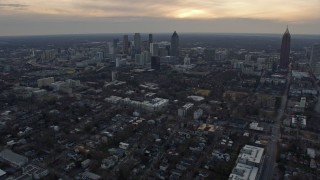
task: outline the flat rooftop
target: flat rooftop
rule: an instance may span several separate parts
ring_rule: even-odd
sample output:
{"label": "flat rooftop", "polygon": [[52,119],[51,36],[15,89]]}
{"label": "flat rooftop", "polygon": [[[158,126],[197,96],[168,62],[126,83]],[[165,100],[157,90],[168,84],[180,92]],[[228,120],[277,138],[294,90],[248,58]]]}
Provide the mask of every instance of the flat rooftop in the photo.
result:
{"label": "flat rooftop", "polygon": [[231,174],[230,175],[228,179],[231,180],[256,180],[259,168],[253,166],[247,165],[240,163],[238,163],[233,169]]}

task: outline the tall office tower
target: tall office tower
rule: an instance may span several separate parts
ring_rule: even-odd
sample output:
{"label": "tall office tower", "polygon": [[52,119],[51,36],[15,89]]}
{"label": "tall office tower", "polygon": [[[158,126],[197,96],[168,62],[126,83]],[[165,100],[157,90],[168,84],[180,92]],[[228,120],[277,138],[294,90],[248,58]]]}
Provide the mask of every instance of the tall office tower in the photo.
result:
{"label": "tall office tower", "polygon": [[150,50],[150,46],[148,41],[142,41],[141,44],[140,48],[141,47],[140,49],[142,53],[144,51],[149,51]]}
{"label": "tall office tower", "polygon": [[114,54],[118,54],[118,45],[119,39],[113,39],[113,42]]}
{"label": "tall office tower", "polygon": [[129,46],[128,35],[124,35],[123,38],[123,54],[128,54],[129,52]]}
{"label": "tall office tower", "polygon": [[152,56],[151,59],[151,68],[155,70],[160,70],[160,57],[158,56]]}
{"label": "tall office tower", "polygon": [[315,70],[316,65],[315,67],[315,65],[320,62],[320,44],[314,44],[312,48],[310,60],[310,66],[312,70],[313,73]]}
{"label": "tall office tower", "polygon": [[141,54],[135,54],[135,64],[137,65],[141,65]]}
{"label": "tall office tower", "polygon": [[141,50],[141,38],[140,33],[135,33],[134,36],[134,45],[136,54],[140,54]]}
{"label": "tall office tower", "polygon": [[215,49],[211,48],[206,48],[204,51],[204,57],[205,61],[213,61],[215,57]]}
{"label": "tall office tower", "polygon": [[149,34],[149,40],[148,38],[149,44],[149,46],[152,42],[153,44],[153,35],[151,34]]}
{"label": "tall office tower", "polygon": [[177,33],[176,32],[175,30],[171,38],[171,53],[170,55],[172,56],[179,57],[179,37]]}
{"label": "tall office tower", "polygon": [[141,53],[141,65],[145,65],[150,64],[151,59],[151,55],[149,51],[145,51]]}
{"label": "tall office tower", "polygon": [[159,47],[158,51],[159,53],[160,58],[161,57],[168,56],[168,50],[164,47]]}
{"label": "tall office tower", "polygon": [[120,65],[121,61],[120,63],[121,59],[118,57],[115,59],[116,65],[117,68],[121,66]]}
{"label": "tall office tower", "polygon": [[152,56],[158,56],[159,54],[159,45],[156,43],[151,43],[150,46],[150,52]]}
{"label": "tall office tower", "polygon": [[283,34],[281,47],[280,58],[280,67],[284,69],[287,69],[289,64],[290,47],[291,40],[291,36],[289,32],[288,27],[287,28],[284,34]]}

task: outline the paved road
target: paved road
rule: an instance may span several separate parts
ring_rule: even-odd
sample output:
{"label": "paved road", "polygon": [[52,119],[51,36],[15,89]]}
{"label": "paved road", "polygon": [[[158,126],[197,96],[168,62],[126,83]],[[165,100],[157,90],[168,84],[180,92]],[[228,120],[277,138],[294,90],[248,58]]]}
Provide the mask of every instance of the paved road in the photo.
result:
{"label": "paved road", "polygon": [[264,168],[261,175],[260,179],[265,180],[269,180],[273,179],[274,169],[276,161],[277,147],[277,143],[278,141],[281,137],[280,129],[281,123],[281,118],[283,117],[286,107],[287,101],[287,97],[290,81],[290,73],[288,73],[287,78],[287,86],[284,94],[282,97],[281,101],[281,105],[278,111],[278,114],[275,120],[275,122],[272,128],[271,139],[266,150],[266,154]]}

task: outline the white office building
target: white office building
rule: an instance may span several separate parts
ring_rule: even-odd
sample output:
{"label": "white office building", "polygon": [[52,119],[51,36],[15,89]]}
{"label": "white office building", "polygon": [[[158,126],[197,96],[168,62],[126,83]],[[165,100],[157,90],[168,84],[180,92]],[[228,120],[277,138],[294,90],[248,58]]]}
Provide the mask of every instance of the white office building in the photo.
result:
{"label": "white office building", "polygon": [[159,45],[156,43],[151,43],[150,46],[150,50],[151,56],[158,56],[159,54]]}

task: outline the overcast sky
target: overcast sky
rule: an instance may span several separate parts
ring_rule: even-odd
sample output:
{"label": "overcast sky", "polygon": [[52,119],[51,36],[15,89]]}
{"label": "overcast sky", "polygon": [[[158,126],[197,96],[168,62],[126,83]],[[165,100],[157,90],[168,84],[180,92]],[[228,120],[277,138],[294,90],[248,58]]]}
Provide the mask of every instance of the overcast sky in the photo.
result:
{"label": "overcast sky", "polygon": [[284,33],[287,23],[292,34],[320,34],[320,0],[143,0],[36,0],[0,0],[0,36],[15,35],[69,34],[104,33],[127,33],[140,32],[144,33],[169,32],[176,30],[180,32],[239,33]]}

